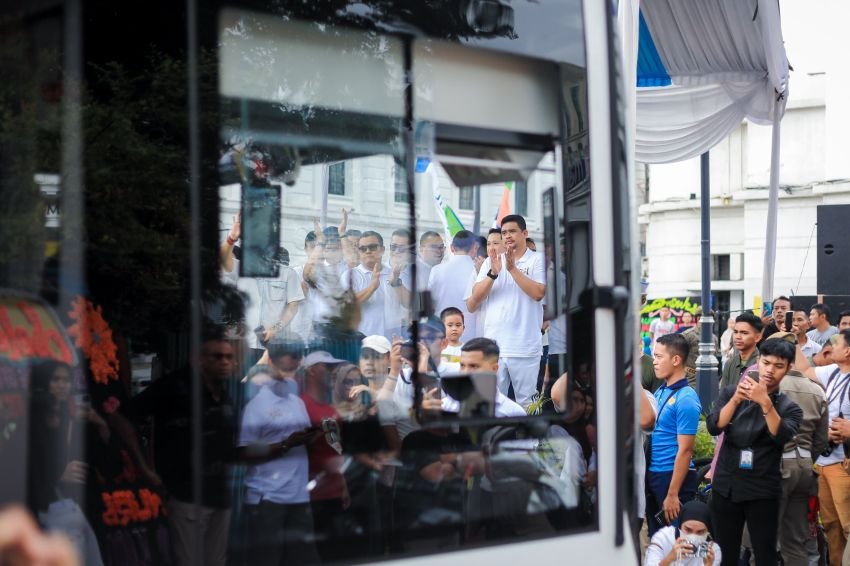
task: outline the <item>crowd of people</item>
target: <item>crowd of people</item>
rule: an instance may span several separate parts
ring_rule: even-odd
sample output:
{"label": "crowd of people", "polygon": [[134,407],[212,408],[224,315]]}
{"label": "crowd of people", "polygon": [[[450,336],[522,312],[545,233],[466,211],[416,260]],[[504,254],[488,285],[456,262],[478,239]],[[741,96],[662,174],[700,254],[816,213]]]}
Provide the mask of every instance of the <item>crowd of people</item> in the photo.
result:
{"label": "crowd of people", "polygon": [[[693,458],[695,438],[703,408],[688,378],[692,348],[684,334],[674,332],[667,311],[654,324],[652,371],[661,384],[651,395],[651,383],[646,380],[641,423],[647,433],[646,516],[650,538],[645,564],[712,564],[737,565],[742,560],[758,565],[810,566],[822,562],[834,566],[850,563],[850,422],[845,417],[850,409],[850,312],[841,312],[834,327],[829,306],[819,303],[807,309],[782,295],[773,301],[771,314],[762,318],[748,311],[736,316],[720,340],[724,347],[719,396],[705,417],[706,430],[716,438],[714,458],[706,477],[710,487],[697,496],[697,478]],[[705,537],[692,537],[694,512],[703,519],[696,525],[717,544],[704,546]],[[822,525],[825,544],[818,544],[818,522]]]}
{"label": "crowd of people", "polygon": [[[484,238],[462,230],[446,245],[440,233],[424,232],[416,245],[406,228],[393,231],[387,240],[377,231],[352,229],[344,212],[341,226],[316,227],[304,237],[304,263],[292,267],[286,249],[270,254],[279,275],[249,280],[257,306],[237,325],[210,325],[194,365],[203,379],[203,487],[200,507],[192,502],[190,366],[159,379],[114,412],[109,424],[124,440],[143,475],[166,490],[169,531],[175,564],[190,564],[195,548],[191,532],[201,523],[205,564],[314,564],[437,550],[579,528],[595,521],[596,466],[592,368],[585,365],[569,383],[564,372],[565,319],[543,322],[546,270],[544,253],[534,251],[523,216],[509,215]],[[222,277],[228,284],[239,285],[240,225],[237,216],[220,251]],[[549,413],[542,430],[526,418],[531,413]],[[140,443],[138,426],[152,422],[154,435]],[[153,446],[154,459],[146,457],[144,445]]]}

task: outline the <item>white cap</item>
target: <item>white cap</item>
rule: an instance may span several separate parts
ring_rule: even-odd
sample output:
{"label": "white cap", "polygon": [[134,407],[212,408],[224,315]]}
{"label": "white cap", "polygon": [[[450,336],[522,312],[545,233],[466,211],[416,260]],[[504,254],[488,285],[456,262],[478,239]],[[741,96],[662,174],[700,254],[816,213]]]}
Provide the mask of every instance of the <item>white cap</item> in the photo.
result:
{"label": "white cap", "polygon": [[362,347],[371,349],[381,354],[388,354],[391,350],[391,343],[387,338],[381,335],[372,335],[362,339]]}
{"label": "white cap", "polygon": [[318,363],[333,364],[347,363],[345,360],[334,358],[331,354],[326,351],[314,351],[306,356],[303,361],[303,365],[306,369]]}

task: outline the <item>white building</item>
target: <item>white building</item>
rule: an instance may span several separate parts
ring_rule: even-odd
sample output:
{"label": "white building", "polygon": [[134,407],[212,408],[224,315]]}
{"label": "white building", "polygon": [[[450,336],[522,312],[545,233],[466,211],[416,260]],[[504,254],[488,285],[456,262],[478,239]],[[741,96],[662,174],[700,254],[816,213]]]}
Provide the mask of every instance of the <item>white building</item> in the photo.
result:
{"label": "white building", "polygon": [[[816,206],[850,203],[850,105],[846,96],[850,86],[843,54],[844,33],[837,28],[850,14],[850,5],[834,1],[813,4],[798,0],[782,2],[783,29],[788,57],[794,69],[791,76],[789,101],[781,129],[780,193],[774,294],[816,295],[817,252]],[[761,294],[769,178],[771,129],[745,122],[725,140],[710,151],[712,288],[722,310],[752,308]],[[638,219],[645,235],[644,275],[649,281],[649,298],[700,295],[700,170],[699,157],[682,163],[650,166],[644,171],[638,170],[638,190],[645,191]]]}

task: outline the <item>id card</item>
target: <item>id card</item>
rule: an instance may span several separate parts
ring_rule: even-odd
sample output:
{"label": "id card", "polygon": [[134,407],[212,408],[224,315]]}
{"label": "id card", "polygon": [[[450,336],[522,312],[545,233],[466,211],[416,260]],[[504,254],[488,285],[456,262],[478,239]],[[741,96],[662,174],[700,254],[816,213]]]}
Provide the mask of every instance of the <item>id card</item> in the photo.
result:
{"label": "id card", "polygon": [[751,470],[753,466],[753,451],[750,449],[745,449],[740,451],[740,458],[739,467],[740,469]]}

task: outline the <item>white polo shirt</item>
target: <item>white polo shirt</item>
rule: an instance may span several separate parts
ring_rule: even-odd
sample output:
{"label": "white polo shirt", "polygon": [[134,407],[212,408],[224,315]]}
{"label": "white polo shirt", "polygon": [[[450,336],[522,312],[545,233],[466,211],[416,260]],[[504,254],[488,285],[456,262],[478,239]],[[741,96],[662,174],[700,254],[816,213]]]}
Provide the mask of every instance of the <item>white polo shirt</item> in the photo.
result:
{"label": "white polo shirt", "polygon": [[[502,259],[502,268],[489,293],[483,336],[495,340],[500,347],[500,357],[532,357],[542,355],[542,336],[543,312],[541,301],[535,301],[524,292],[507,271],[504,253]],[[543,254],[528,250],[516,263],[518,269],[532,280],[545,285],[546,281]],[[474,283],[483,282],[490,270],[491,263],[489,256],[484,262]],[[472,285],[464,298],[469,298],[472,293]]]}
{"label": "white polo shirt", "polygon": [[[825,394],[828,404],[829,417],[830,421],[838,416],[840,411],[846,418],[850,417],[850,373],[840,373],[837,363],[826,366],[814,368],[816,376],[820,382],[826,389]],[[817,458],[816,464],[824,466],[842,462],[845,456],[842,444],[837,444],[829,456],[821,456]],[[830,382],[830,376],[836,375]]]}
{"label": "white polo shirt", "polygon": [[434,266],[431,270],[428,285],[434,304],[434,312],[438,317],[446,307],[455,307],[463,312],[465,330],[460,341],[465,342],[476,336],[477,314],[469,312],[465,300],[465,294],[469,286],[469,281],[474,279],[476,273],[473,259],[466,255],[453,255],[445,262]]}
{"label": "white polo shirt", "polygon": [[[368,300],[361,305],[361,320],[358,330],[367,336],[374,335],[382,335],[391,340],[393,332],[397,332],[402,328],[404,315],[403,308],[395,289],[389,285],[388,280],[391,274],[391,267],[383,265],[380,277],[381,283]],[[360,264],[356,268],[347,270],[342,274],[341,281],[343,288],[350,288],[356,293],[363,291],[370,283],[372,278],[371,271]],[[409,270],[404,270],[399,277],[406,288],[410,289],[410,281]]]}

